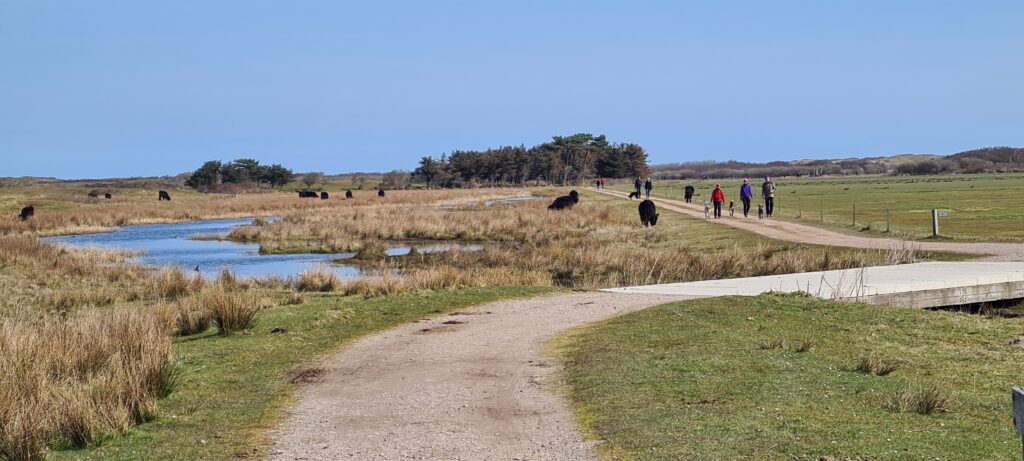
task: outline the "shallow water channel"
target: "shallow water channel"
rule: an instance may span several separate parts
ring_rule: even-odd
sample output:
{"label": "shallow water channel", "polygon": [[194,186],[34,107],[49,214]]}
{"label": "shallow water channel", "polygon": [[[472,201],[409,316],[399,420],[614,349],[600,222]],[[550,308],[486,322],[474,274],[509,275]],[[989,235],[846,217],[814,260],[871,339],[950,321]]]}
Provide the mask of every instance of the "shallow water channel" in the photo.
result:
{"label": "shallow water channel", "polygon": [[[246,219],[208,220],[171,224],[140,225],[117,227],[115,232],[51,237],[44,240],[80,247],[104,248],[130,250],[141,250],[143,254],[132,258],[132,262],[156,266],[177,266],[189,271],[197,268],[206,277],[215,277],[224,267],[241,277],[255,277],[274,276],[286,278],[295,276],[309,268],[318,266],[328,268],[340,277],[349,279],[364,276],[358,267],[331,262],[355,257],[354,253],[259,254],[259,244],[217,240],[195,240],[193,236],[227,235],[235,226],[251,224],[252,218]],[[401,256],[409,253],[414,246],[419,254],[454,250],[475,251],[483,249],[483,244],[468,242],[391,243],[386,253],[391,256]]]}

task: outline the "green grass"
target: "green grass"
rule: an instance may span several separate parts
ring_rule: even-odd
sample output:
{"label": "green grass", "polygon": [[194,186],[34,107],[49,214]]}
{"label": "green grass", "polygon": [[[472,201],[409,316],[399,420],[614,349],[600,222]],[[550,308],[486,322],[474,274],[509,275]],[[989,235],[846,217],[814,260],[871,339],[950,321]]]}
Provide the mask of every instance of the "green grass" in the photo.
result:
{"label": "green grass", "polygon": [[[605,441],[600,450],[607,459],[665,460],[746,459],[919,459],[1020,459],[1020,438],[1012,426],[1010,388],[1024,383],[1024,348],[1013,340],[1022,332],[1019,320],[816,300],[797,296],[766,295],[755,298],[721,298],[674,303],[633,313],[574,331],[554,344],[567,365],[568,394],[583,425],[592,436]],[[950,399],[950,411],[926,415],[888,410],[889,402],[902,390],[922,391],[935,387]],[[860,356],[880,357],[899,364],[891,373],[883,377],[856,370]],[[815,347],[799,352],[809,341]]]}
{"label": "green grass", "polygon": [[[179,460],[265,458],[269,431],[279,422],[296,386],[290,382],[294,374],[309,366],[314,359],[362,336],[420,318],[497,300],[536,295],[553,291],[545,288],[481,288],[400,295],[370,299],[329,295],[311,296],[305,304],[272,308],[258,314],[256,328],[228,337],[214,336],[214,330],[177,341],[174,351],[181,375],[179,383],[171,395],[160,401],[160,413],[156,420],[139,426],[124,436],[109,438],[98,446],[82,450],[57,451],[51,459],[154,460]],[[287,334],[270,333],[273,328],[287,328]]]}
{"label": "green grass", "polygon": [[[940,236],[962,240],[1024,241],[1024,212],[1018,192],[1024,189],[1024,174],[1012,174],[995,174],[883,177],[779,178],[775,180],[778,190],[776,196],[776,217],[851,232],[883,236],[886,230],[886,210],[889,209],[890,231],[907,234],[919,239],[931,237],[931,209],[950,210],[949,217],[940,218]],[[716,181],[721,183],[726,193],[726,200],[734,200],[740,210],[739,189],[742,181],[737,179],[702,181],[656,181],[653,196],[682,200],[682,189],[687,183],[696,187],[695,203],[708,199]],[[760,188],[763,178],[750,178],[756,193],[754,209],[760,198]],[[631,184],[615,187],[620,190],[631,190]],[[856,225],[853,219],[853,205],[856,204]]]}

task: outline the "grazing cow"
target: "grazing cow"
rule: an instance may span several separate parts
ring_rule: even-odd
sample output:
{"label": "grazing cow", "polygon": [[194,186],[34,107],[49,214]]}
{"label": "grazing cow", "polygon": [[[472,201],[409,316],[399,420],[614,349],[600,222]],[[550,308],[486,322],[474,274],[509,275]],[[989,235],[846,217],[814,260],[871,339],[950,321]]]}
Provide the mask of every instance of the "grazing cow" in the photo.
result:
{"label": "grazing cow", "polygon": [[98,193],[95,191],[90,191],[87,195],[91,198],[98,198]]}
{"label": "grazing cow", "polygon": [[171,199],[170,195],[165,191],[160,190],[158,193],[158,201],[162,201],[167,200],[165,201],[170,201]]}
{"label": "grazing cow", "polygon": [[691,203],[692,198],[694,195],[695,188],[691,185],[689,185],[684,188],[684,198],[686,203]]}
{"label": "grazing cow", "polygon": [[548,207],[549,210],[560,210],[571,209],[576,203],[571,196],[560,196],[555,199]]}
{"label": "grazing cow", "polygon": [[353,194],[351,190],[347,190],[345,194],[345,198],[347,199],[351,199],[353,198]]}
{"label": "grazing cow", "polygon": [[112,199],[112,194],[108,192],[104,194],[105,199]]}
{"label": "grazing cow", "polygon": [[315,192],[313,191],[298,191],[298,196],[301,198],[316,198],[320,196]]}
{"label": "grazing cow", "polygon": [[22,221],[24,221],[33,216],[34,216],[34,207],[31,205],[24,207],[21,211],[19,216]]}
{"label": "grazing cow", "polygon": [[328,200],[329,198],[329,193],[325,191],[324,191],[320,193],[320,198],[323,200]]}
{"label": "grazing cow", "polygon": [[379,189],[378,192],[378,197],[385,197],[385,193],[384,189]]}
{"label": "grazing cow", "polygon": [[648,199],[641,202],[639,206],[639,213],[642,224],[646,227],[655,226],[657,222],[659,215],[656,211],[656,206],[654,202]]}
{"label": "grazing cow", "polygon": [[630,192],[629,197],[630,201],[631,200],[634,198],[640,198],[640,193],[635,191],[634,192]]}

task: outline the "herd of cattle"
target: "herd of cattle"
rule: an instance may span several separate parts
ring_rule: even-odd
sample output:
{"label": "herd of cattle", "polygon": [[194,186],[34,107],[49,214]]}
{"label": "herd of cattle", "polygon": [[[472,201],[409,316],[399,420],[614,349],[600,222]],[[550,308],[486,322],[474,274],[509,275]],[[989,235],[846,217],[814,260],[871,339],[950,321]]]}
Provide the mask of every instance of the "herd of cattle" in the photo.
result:
{"label": "herd of cattle", "polygon": [[[639,206],[639,212],[641,223],[646,227],[655,226],[658,220],[659,214],[656,209],[656,205],[653,201],[646,199],[641,202]],[[575,190],[571,190],[568,195],[557,197],[548,207],[549,210],[565,210],[570,209],[579,202],[579,193]]]}
{"label": "herd of cattle", "polygon": [[[298,191],[298,196],[302,198],[318,198],[325,200],[329,200],[329,193],[325,191],[318,193],[314,191]],[[29,205],[21,209],[19,216],[20,220],[25,221],[34,216],[35,210],[34,205]],[[158,201],[171,201],[171,195],[166,191],[160,190],[158,193]],[[91,191],[86,195],[91,198],[99,198],[99,193],[95,191]],[[345,199],[353,199],[353,193],[348,189],[345,193]],[[385,197],[385,190],[379,189],[377,193],[378,197]],[[105,199],[112,199],[112,194],[108,192],[103,194]]]}
{"label": "herd of cattle", "polygon": [[[645,226],[655,226],[659,217],[654,202],[648,199],[641,202],[639,206],[639,212],[641,223]],[[548,210],[565,210],[573,208],[579,201],[579,193],[575,190],[571,190],[568,195],[558,197],[548,206]],[[318,193],[314,191],[298,191],[298,197],[303,198],[319,198],[323,200],[329,200],[329,193],[325,191]],[[35,213],[34,206],[28,205],[21,210],[19,216],[22,221],[29,220]],[[171,197],[168,192],[161,190],[158,193],[158,201],[170,201]],[[686,190],[686,199],[688,203],[692,195],[692,187],[688,186]],[[353,193],[348,189],[345,194],[346,199],[353,199]],[[87,195],[92,198],[98,198],[98,193],[92,191]],[[384,189],[378,189],[378,197],[385,197]],[[112,198],[111,193],[103,194],[107,200]]]}

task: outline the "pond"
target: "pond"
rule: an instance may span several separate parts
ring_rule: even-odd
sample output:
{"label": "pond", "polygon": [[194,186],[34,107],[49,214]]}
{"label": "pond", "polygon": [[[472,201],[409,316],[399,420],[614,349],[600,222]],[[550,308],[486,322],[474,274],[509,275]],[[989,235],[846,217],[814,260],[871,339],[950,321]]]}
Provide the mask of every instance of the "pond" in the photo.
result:
{"label": "pond", "polygon": [[251,223],[253,219],[230,219],[226,220],[209,220],[172,224],[139,225],[118,227],[115,232],[105,233],[51,237],[44,240],[75,246],[132,250],[141,250],[145,254],[132,258],[132,262],[157,266],[177,266],[190,271],[196,268],[206,277],[214,277],[225,267],[241,277],[260,277],[267,276],[292,277],[311,267],[320,266],[330,268],[337,276],[345,278],[356,278],[362,275],[358,267],[330,264],[332,260],[348,257],[352,254],[302,254],[260,255],[258,244],[213,240],[194,240],[190,238],[197,235],[226,235],[234,227]]}
{"label": "pond", "polygon": [[[235,227],[252,223],[251,217],[244,219],[208,220],[171,224],[140,225],[117,227],[114,232],[106,233],[48,237],[43,240],[84,248],[88,247],[143,251],[142,255],[131,258],[132,262],[155,266],[176,266],[189,271],[198,268],[204,277],[214,277],[225,267],[240,277],[258,277],[273,276],[285,278],[296,276],[308,268],[323,267],[333,271],[339,277],[349,279],[362,277],[363,273],[356,267],[335,262],[354,257],[354,253],[259,254],[259,244],[207,239],[192,239],[196,236],[225,236]],[[458,250],[465,251],[480,251],[485,245],[478,242],[413,241],[388,243],[387,256],[400,256],[409,254],[414,247],[421,254]]]}

